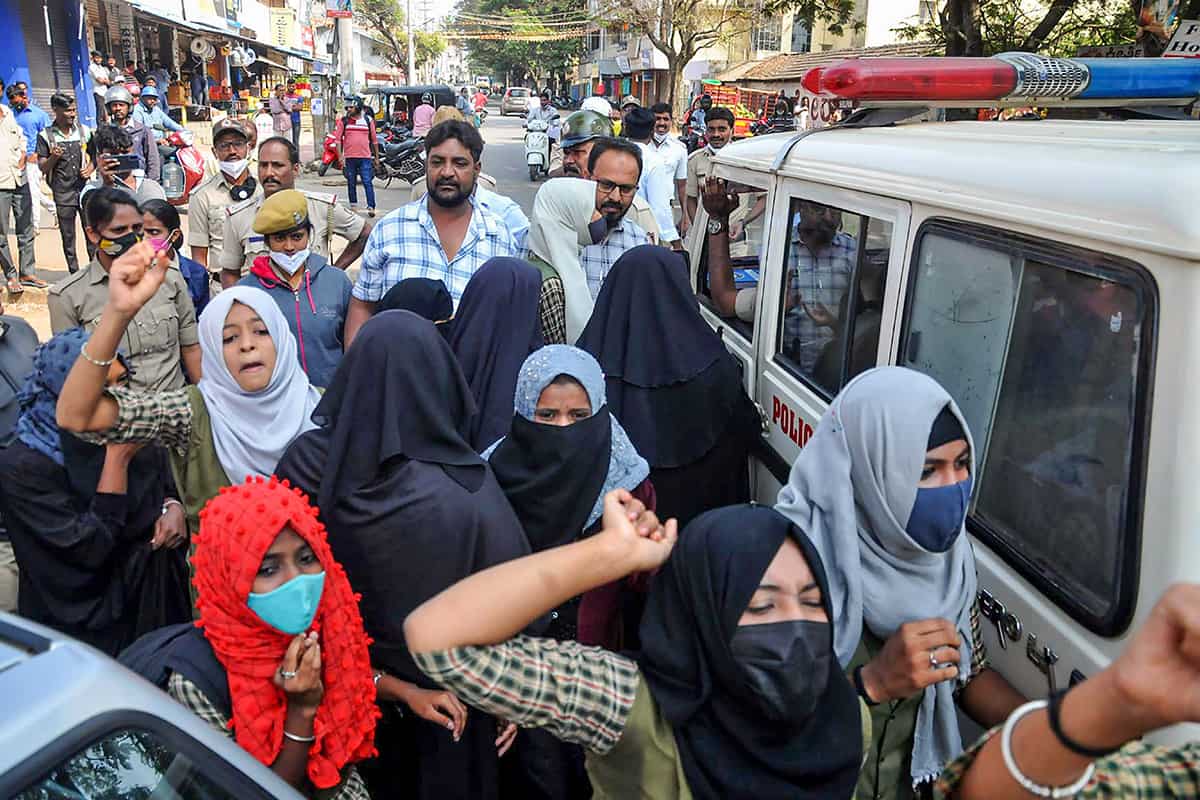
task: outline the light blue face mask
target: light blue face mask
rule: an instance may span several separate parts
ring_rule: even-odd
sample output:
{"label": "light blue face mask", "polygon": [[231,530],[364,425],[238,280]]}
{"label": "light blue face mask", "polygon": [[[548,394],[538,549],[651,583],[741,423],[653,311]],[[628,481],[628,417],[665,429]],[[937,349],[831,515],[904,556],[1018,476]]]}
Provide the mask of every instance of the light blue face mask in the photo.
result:
{"label": "light blue face mask", "polygon": [[298,634],[307,630],[315,616],[323,591],[325,571],[318,573],[300,575],[269,592],[259,594],[251,592],[248,596],[247,605],[259,618],[272,627],[287,634]]}

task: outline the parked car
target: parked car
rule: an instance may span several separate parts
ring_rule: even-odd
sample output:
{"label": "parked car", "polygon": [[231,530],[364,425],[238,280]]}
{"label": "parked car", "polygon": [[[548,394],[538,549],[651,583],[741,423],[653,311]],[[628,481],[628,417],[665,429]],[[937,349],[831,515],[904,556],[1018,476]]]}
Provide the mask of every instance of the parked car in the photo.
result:
{"label": "parked car", "polygon": [[0,729],[0,797],[9,798],[204,798],[210,800],[293,798],[301,800],[302,795],[235,743],[160,690],[95,649],[14,615],[0,613],[0,695],[4,707]]}
{"label": "parked car", "polygon": [[531,90],[525,87],[509,87],[505,92],[501,100],[500,107],[501,117],[514,112],[520,115],[524,115],[528,109],[528,103],[531,96]]}

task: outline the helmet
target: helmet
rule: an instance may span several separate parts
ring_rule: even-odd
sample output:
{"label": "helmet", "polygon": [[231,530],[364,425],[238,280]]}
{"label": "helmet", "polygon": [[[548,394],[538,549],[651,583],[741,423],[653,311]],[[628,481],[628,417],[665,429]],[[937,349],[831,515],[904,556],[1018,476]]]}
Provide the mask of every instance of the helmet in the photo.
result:
{"label": "helmet", "polygon": [[105,106],[114,102],[119,102],[132,106],[134,101],[132,95],[124,85],[114,85],[107,90],[104,102]]}
{"label": "helmet", "polygon": [[707,93],[701,96],[700,103],[700,107],[706,110],[710,109],[712,107],[713,103],[712,97]]}
{"label": "helmet", "polygon": [[147,86],[142,89],[141,93],[141,97],[145,98],[150,97],[158,98],[159,96],[158,92],[156,88],[152,86]]}
{"label": "helmet", "polygon": [[433,94],[429,92],[426,92],[421,95],[421,102],[424,103],[433,104]]}
{"label": "helmet", "polygon": [[567,116],[563,123],[562,132],[561,147],[568,148],[578,145],[600,136],[613,136],[613,129],[611,121],[603,115],[589,110],[579,110]]}
{"label": "helmet", "polygon": [[343,106],[354,106],[358,108],[363,108],[363,101],[361,97],[357,95],[349,95],[344,98]]}

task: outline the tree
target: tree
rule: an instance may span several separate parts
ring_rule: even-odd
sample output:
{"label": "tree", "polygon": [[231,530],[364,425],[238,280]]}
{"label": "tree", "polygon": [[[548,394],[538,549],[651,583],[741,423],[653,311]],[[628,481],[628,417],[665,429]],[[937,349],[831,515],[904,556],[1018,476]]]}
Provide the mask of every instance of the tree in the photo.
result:
{"label": "tree", "polygon": [[756,26],[786,13],[794,13],[800,19],[825,21],[832,33],[841,33],[846,26],[861,27],[861,22],[854,20],[855,0],[607,0],[608,4],[599,16],[610,23],[625,24],[639,34],[644,34],[667,61],[668,83],[668,101],[682,113],[686,100],[679,92],[684,68],[703,48],[747,34]]}
{"label": "tree", "polygon": [[[354,7],[355,16],[375,33],[382,37],[388,46],[387,59],[392,66],[407,73],[408,65],[408,40],[404,13],[398,0],[356,0]],[[437,59],[448,45],[440,34],[414,30],[414,64],[419,68]],[[410,83],[415,81],[415,75],[406,77]]]}
{"label": "tree", "polygon": [[937,20],[897,28],[900,37],[942,44],[948,56],[983,56],[1012,51],[1034,52],[1056,56],[1074,56],[1081,46],[1133,43],[1136,35],[1136,15],[1130,13],[1130,0],[1039,0],[1035,2],[1015,3],[1010,0],[946,0]]}
{"label": "tree", "polygon": [[557,39],[562,33],[562,26],[552,28],[540,22],[544,18],[559,18],[567,12],[579,12],[581,3],[568,0],[464,0],[459,11],[478,17],[491,17],[504,22],[490,29],[461,19],[456,25],[469,36],[477,37],[481,34],[496,38],[464,38],[474,73],[494,75],[518,83],[532,82],[536,86],[544,85],[552,79],[560,84],[566,80],[566,75],[575,69],[582,51],[582,37],[573,35]]}

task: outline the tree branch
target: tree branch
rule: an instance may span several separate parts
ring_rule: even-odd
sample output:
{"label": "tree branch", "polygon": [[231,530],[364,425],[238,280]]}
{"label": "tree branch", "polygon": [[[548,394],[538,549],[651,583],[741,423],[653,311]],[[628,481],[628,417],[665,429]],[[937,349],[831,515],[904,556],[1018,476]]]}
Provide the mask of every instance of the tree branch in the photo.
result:
{"label": "tree branch", "polygon": [[1041,48],[1050,34],[1065,14],[1076,4],[1078,0],[1053,0],[1043,19],[1025,39],[1017,49],[1028,52],[1035,52]]}

